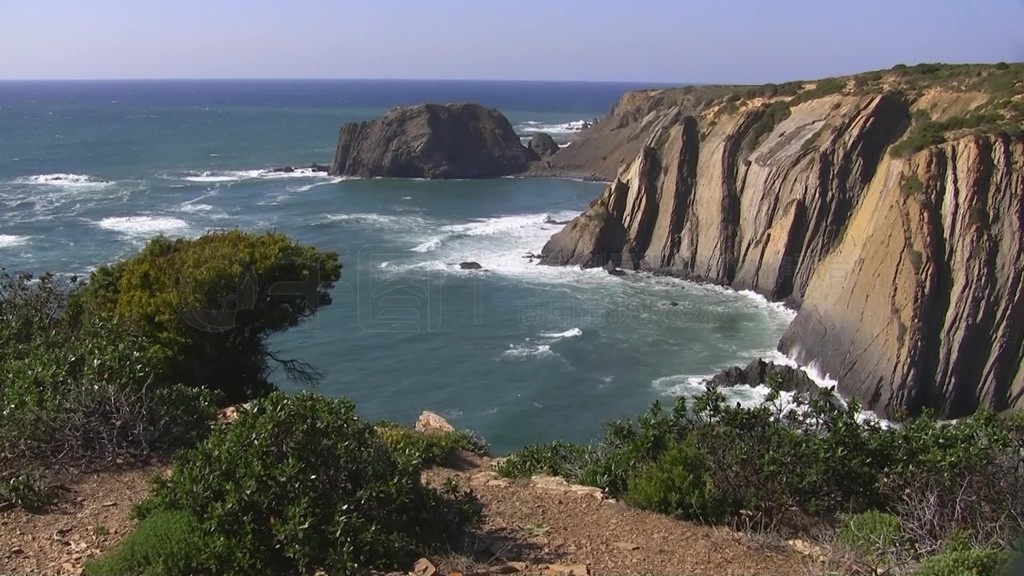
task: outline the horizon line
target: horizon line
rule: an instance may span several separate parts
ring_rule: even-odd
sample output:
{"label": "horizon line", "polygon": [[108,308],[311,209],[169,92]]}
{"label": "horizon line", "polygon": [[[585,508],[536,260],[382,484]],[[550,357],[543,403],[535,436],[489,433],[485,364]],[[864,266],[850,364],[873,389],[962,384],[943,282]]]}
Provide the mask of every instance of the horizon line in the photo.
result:
{"label": "horizon line", "polygon": [[312,81],[366,81],[389,82],[443,82],[520,83],[569,83],[592,84],[631,84],[669,86],[685,86],[707,84],[707,83],[637,80],[593,80],[571,79],[558,80],[550,79],[508,79],[486,78],[408,78],[386,77],[105,77],[94,78],[0,78],[0,82],[186,82],[261,81],[265,82]]}

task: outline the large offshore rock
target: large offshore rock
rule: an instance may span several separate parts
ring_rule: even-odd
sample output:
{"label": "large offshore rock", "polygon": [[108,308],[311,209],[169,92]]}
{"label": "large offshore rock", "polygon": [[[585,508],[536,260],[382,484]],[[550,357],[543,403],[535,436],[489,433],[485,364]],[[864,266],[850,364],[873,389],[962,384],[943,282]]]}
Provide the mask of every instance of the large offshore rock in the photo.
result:
{"label": "large offshore rock", "polygon": [[334,160],[329,172],[342,176],[446,179],[499,177],[523,172],[538,156],[522,144],[510,123],[500,112],[475,104],[423,105],[395,108],[382,117],[369,121],[349,123],[341,127]]}

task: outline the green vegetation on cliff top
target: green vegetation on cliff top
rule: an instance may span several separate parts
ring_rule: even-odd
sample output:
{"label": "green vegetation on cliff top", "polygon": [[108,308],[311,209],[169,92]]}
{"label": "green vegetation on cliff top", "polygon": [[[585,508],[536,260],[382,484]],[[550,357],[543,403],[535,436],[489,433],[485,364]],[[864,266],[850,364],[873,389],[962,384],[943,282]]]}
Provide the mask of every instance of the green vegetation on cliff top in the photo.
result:
{"label": "green vegetation on cliff top", "polygon": [[[793,81],[779,84],[749,85],[707,85],[648,91],[660,105],[680,105],[695,113],[710,111],[713,118],[738,112],[745,102],[755,101],[764,113],[743,145],[750,148],[787,116],[789,108],[823,97],[835,95],[859,96],[888,93],[901,97],[916,114],[908,134],[890,150],[893,155],[904,155],[969,134],[1003,134],[1018,137],[1024,134],[1024,63],[972,64],[952,64],[924,63],[911,66],[897,65],[890,69],[809,81]],[[948,111],[929,102],[926,96],[934,93],[957,94],[974,94],[978,96],[970,105]]]}

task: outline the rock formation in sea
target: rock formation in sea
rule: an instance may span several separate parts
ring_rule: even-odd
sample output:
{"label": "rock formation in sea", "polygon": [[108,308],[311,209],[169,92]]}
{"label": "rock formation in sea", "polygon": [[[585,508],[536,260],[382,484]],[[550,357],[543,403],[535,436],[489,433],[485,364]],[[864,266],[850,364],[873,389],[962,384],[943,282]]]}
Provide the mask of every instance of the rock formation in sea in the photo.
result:
{"label": "rock formation in sea", "polygon": [[[1021,109],[987,88],[998,71],[990,67],[973,67],[955,82],[948,75],[927,77],[896,71],[787,87],[773,86],[693,100],[691,92],[658,91],[627,94],[609,116],[591,130],[586,146],[610,157],[637,149],[599,198],[548,242],[542,253],[543,264],[603,266],[610,260],[619,266],[717,283],[783,301],[800,310],[778,345],[781,351],[838,379],[840,392],[889,417],[931,408],[944,417],[958,417],[982,408],[1001,410],[1024,407],[1024,138],[1020,133]],[[549,159],[563,168],[574,157],[590,162],[599,176],[604,165],[580,155],[583,139]],[[1009,69],[1018,75],[1017,99],[1024,90],[1024,65]],[[601,142],[593,134],[610,134],[625,131]],[[578,156],[558,158],[572,148]]]}
{"label": "rock formation in sea", "polygon": [[496,177],[520,173],[526,170],[529,163],[539,158],[533,151],[523,145],[509,122],[500,112],[474,104],[425,104],[417,106],[394,108],[382,117],[369,121],[348,123],[341,127],[335,156],[329,172],[341,176],[448,179]]}
{"label": "rock formation in sea", "polygon": [[541,132],[533,135],[529,142],[529,148],[534,151],[539,158],[547,158],[560,150],[559,146],[549,134]]}

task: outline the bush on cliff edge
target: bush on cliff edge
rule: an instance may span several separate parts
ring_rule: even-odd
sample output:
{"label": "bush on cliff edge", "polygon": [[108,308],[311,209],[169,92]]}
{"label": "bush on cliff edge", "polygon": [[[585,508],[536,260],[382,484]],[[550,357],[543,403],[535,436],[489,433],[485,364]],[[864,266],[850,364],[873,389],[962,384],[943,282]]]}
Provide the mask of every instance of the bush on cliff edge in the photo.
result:
{"label": "bush on cliff edge", "polygon": [[[357,417],[352,402],[305,394],[294,396],[276,393],[246,409],[232,425],[216,429],[206,443],[177,455],[170,477],[156,479],[151,496],[135,509],[144,522],[168,513],[195,523],[199,537],[194,564],[215,574],[311,574],[320,569],[332,574],[348,574],[365,567],[394,567],[407,565],[414,553],[452,544],[480,518],[475,498],[449,483],[438,492],[421,484],[419,455],[390,448],[373,426]],[[128,572],[111,572],[109,568],[130,555],[146,558],[160,556],[146,549],[121,549],[87,567],[86,575],[147,574],[156,573],[171,576],[190,572],[151,572],[152,566],[131,566]]]}

